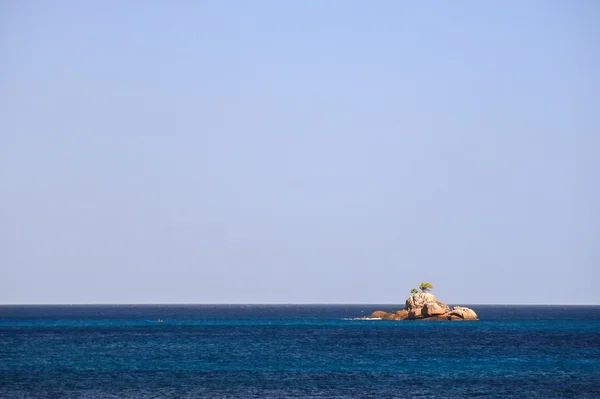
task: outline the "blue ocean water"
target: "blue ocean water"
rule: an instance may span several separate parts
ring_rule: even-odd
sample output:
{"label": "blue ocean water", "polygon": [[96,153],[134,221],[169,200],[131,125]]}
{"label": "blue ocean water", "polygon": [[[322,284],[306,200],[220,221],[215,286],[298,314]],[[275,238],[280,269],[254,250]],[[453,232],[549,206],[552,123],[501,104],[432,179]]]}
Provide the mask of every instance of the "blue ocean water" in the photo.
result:
{"label": "blue ocean water", "polygon": [[139,305],[117,306],[0,306],[0,398],[409,398],[600,398],[600,306],[471,306],[480,315],[480,322],[389,321],[357,321],[350,318],[369,314],[375,310],[396,310],[399,305]]}

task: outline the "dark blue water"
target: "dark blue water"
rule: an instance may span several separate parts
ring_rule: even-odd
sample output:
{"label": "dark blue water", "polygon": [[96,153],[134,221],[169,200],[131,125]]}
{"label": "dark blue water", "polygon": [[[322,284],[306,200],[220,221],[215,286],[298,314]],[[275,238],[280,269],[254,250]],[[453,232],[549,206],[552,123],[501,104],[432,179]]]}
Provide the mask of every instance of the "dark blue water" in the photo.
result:
{"label": "dark blue water", "polygon": [[[600,398],[600,306],[581,307],[529,306],[472,306],[483,320],[478,322],[368,321],[347,320],[379,309],[395,311],[398,305],[299,305],[277,306],[209,305],[167,306],[150,305],[146,306],[0,306],[0,398],[7,398],[310,398]],[[149,322],[162,318],[164,323]]]}

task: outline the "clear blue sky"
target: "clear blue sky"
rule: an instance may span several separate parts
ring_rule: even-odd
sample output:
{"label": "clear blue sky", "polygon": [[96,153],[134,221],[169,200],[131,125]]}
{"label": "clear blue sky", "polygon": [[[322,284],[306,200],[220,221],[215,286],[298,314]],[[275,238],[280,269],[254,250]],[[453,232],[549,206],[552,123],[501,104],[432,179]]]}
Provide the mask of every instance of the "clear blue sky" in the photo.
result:
{"label": "clear blue sky", "polygon": [[464,2],[352,1],[26,1],[9,0],[0,2],[0,303],[402,303],[412,287],[425,280],[432,282],[440,299],[453,303],[513,303],[600,304],[600,3],[593,0]]}

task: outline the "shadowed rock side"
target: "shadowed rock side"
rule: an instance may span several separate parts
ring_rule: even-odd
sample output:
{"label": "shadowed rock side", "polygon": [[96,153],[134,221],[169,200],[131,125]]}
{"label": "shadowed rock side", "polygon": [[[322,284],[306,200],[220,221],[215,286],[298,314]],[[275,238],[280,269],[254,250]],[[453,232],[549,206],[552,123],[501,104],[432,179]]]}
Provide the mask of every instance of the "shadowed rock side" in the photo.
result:
{"label": "shadowed rock side", "polygon": [[447,304],[437,300],[435,296],[431,293],[421,292],[413,295],[406,300],[405,305],[405,309],[394,312],[375,311],[369,316],[357,319],[360,320],[415,320],[419,319],[426,320],[478,320],[478,316],[472,309],[464,307],[457,306],[450,308]]}

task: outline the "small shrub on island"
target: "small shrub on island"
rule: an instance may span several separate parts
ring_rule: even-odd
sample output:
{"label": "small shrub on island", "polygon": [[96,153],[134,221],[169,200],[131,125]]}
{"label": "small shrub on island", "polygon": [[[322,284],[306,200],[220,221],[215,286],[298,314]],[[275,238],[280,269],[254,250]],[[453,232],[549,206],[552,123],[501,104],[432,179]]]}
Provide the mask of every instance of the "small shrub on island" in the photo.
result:
{"label": "small shrub on island", "polygon": [[428,282],[422,282],[419,287],[422,292],[427,292],[434,288],[432,284]]}

